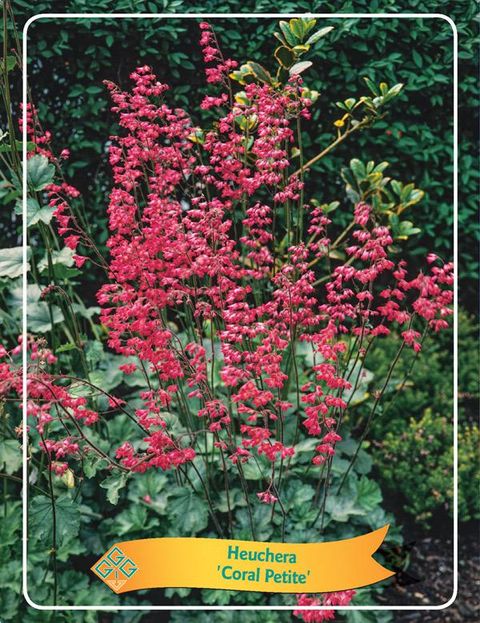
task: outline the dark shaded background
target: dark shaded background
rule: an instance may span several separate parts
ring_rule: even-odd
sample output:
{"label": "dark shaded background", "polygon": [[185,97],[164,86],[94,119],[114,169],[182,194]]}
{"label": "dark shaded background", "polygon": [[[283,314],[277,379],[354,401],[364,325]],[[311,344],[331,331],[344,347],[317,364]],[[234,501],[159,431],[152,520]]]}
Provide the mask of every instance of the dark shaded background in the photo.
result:
{"label": "dark shaded background", "polygon": [[[362,78],[367,75],[376,82],[405,83],[404,94],[392,105],[386,119],[346,142],[317,166],[307,193],[322,201],[345,200],[340,168],[352,157],[390,161],[389,175],[413,182],[426,192],[426,198],[407,216],[424,231],[409,241],[409,255],[414,257],[432,249],[447,259],[452,255],[453,198],[452,193],[452,70],[453,48],[451,27],[444,19],[329,19],[324,22],[336,28],[309,56],[314,65],[306,75],[307,85],[322,92],[311,122],[315,145],[306,140],[307,155],[314,155],[329,143],[334,131],[332,123],[339,115],[334,101],[367,93]],[[172,98],[194,116],[206,88],[199,49],[197,20],[174,18],[163,19],[39,20],[29,28],[29,76],[34,99],[39,102],[40,118],[53,133],[58,149],[68,146],[73,155],[66,171],[84,194],[87,210],[99,225],[98,234],[105,235],[105,212],[110,177],[104,156],[106,139],[116,128],[102,80],[110,79],[128,88],[128,74],[139,64],[151,63],[160,78],[172,84]],[[479,34],[474,26],[474,4],[466,0],[451,2],[356,2],[284,2],[281,11],[396,12],[402,11],[431,12],[439,9],[455,18],[460,35],[460,200],[459,211],[462,302],[473,310],[478,226],[475,221],[478,174],[473,146],[476,138],[478,112],[474,106],[478,88],[472,69],[475,63],[474,46]],[[240,9],[235,1],[190,3],[180,0],[156,2],[97,0],[36,2],[35,12],[156,11],[264,12],[275,10],[269,2],[245,2]],[[224,52],[241,61],[260,60],[268,67],[273,67],[275,19],[213,19]],[[31,3],[17,0],[15,9],[20,18],[32,14]]]}

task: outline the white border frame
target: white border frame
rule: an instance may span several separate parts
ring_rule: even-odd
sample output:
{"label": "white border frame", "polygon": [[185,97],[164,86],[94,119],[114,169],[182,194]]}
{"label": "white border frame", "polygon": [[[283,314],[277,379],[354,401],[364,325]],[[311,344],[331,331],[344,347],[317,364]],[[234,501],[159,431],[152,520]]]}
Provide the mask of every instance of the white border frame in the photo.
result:
{"label": "white border frame", "polygon": [[176,606],[172,605],[158,606],[103,605],[71,606],[48,606],[35,603],[28,594],[27,577],[27,529],[28,495],[27,445],[28,441],[26,412],[27,398],[27,244],[27,178],[26,174],[27,152],[26,112],[27,90],[28,28],[37,20],[48,18],[80,19],[84,18],[119,19],[169,19],[173,18],[196,19],[243,19],[247,18],[274,19],[308,17],[327,19],[442,19],[451,26],[453,37],[453,192],[453,206],[454,214],[453,237],[454,284],[453,323],[454,333],[453,356],[454,360],[453,381],[454,414],[453,425],[453,484],[454,488],[453,505],[453,592],[448,601],[439,605],[377,606],[321,606],[325,610],[385,610],[389,611],[412,610],[444,610],[454,603],[458,594],[458,389],[458,240],[458,33],[455,22],[447,15],[439,13],[236,13],[45,13],[35,15],[28,19],[23,29],[23,73],[22,77],[23,125],[23,231],[22,235],[23,257],[23,299],[22,304],[23,354],[23,481],[22,493],[23,499],[22,564],[22,589],[25,600],[33,609],[49,611],[71,611],[80,610],[113,611],[130,610],[134,611],[213,610],[264,610],[269,611],[318,610],[319,606],[230,606]]}

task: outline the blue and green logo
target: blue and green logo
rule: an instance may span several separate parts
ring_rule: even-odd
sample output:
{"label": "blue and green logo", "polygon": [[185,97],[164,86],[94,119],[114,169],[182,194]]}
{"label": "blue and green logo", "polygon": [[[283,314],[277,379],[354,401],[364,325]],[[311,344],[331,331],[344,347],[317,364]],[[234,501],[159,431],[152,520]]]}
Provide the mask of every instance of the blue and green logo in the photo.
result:
{"label": "blue and green logo", "polygon": [[113,590],[116,592],[139,570],[136,564],[122,552],[118,546],[115,546],[104,555],[96,564],[93,568],[94,572]]}

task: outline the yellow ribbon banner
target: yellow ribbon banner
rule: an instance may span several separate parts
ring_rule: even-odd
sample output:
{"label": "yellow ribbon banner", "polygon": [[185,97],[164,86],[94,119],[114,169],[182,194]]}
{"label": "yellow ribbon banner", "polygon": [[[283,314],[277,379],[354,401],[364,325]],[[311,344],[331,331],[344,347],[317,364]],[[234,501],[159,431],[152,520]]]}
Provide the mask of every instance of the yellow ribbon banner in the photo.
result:
{"label": "yellow ribbon banner", "polygon": [[117,594],[135,590],[164,587],[202,588],[283,593],[320,593],[351,589],[369,585],[390,577],[395,574],[375,561],[372,556],[384,540],[389,527],[387,525],[375,531],[355,538],[331,542],[311,543],[267,543],[252,541],[200,538],[155,538],[118,542],[90,569]]}

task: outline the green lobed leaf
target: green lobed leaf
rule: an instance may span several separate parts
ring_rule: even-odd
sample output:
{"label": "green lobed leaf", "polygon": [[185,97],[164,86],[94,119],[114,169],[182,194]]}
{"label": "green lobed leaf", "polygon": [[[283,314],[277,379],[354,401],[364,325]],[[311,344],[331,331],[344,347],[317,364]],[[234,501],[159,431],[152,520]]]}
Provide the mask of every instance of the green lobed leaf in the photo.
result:
{"label": "green lobed leaf", "polygon": [[[12,279],[19,277],[23,274],[23,247],[12,247],[8,248],[0,249],[0,277],[8,277]],[[31,251],[30,247],[27,247],[27,258],[31,256]],[[31,269],[29,264],[27,261],[27,270]]]}
{"label": "green lobed leaf", "polygon": [[194,535],[207,527],[208,523],[208,510],[207,505],[199,496],[190,489],[185,487],[176,487],[172,492],[169,502],[168,512],[173,524],[176,534],[183,536]]}
{"label": "green lobed leaf", "polygon": [[127,482],[128,477],[125,472],[114,472],[103,481],[100,485],[100,487],[106,489],[107,493],[106,494],[108,500],[112,505],[116,505],[118,503],[120,490],[124,488]]}
{"label": "green lobed leaf", "polygon": [[35,191],[41,191],[47,186],[52,183],[55,173],[55,168],[53,164],[49,162],[48,158],[40,154],[36,154],[27,161],[27,181],[29,186]]}
{"label": "green lobed leaf", "polygon": [[22,464],[22,452],[21,447],[18,441],[14,439],[4,439],[0,441],[0,469],[10,475],[14,474],[15,472],[19,470]]}
{"label": "green lobed leaf", "polygon": [[8,55],[2,59],[2,64],[6,69],[7,72],[9,72],[15,68],[17,62],[15,57],[11,55]]}
{"label": "green lobed leaf", "polygon": [[[31,502],[28,510],[29,528],[30,536],[42,541],[48,546],[53,543],[53,512],[51,499],[48,496],[40,495],[34,497]],[[73,499],[66,495],[60,495],[55,501],[56,542],[59,547],[65,539],[77,536],[80,528],[80,512],[79,505]]]}
{"label": "green lobed leaf", "polygon": [[[27,200],[27,227],[30,227],[40,222],[47,224],[51,222],[55,208],[46,206],[41,206],[36,199],[29,197]],[[19,201],[16,205],[15,210],[16,214],[23,214],[23,204]]]}
{"label": "green lobed leaf", "polygon": [[[67,247],[63,247],[60,251],[51,251],[51,262],[53,266],[62,265],[67,267],[71,267],[75,261],[73,259],[74,251]],[[39,271],[42,272],[46,271],[48,268],[48,257],[46,253],[43,258],[39,261],[38,266]]]}
{"label": "green lobed leaf", "polygon": [[382,501],[382,494],[379,485],[373,480],[364,476],[359,479],[357,491],[358,491],[358,504],[364,509],[369,512],[374,510]]}
{"label": "green lobed leaf", "polygon": [[54,325],[61,322],[65,319],[62,312],[58,306],[54,305],[49,306],[49,304],[43,301],[32,304],[27,304],[27,325],[28,331],[35,333],[44,333],[52,329],[52,321]]}

